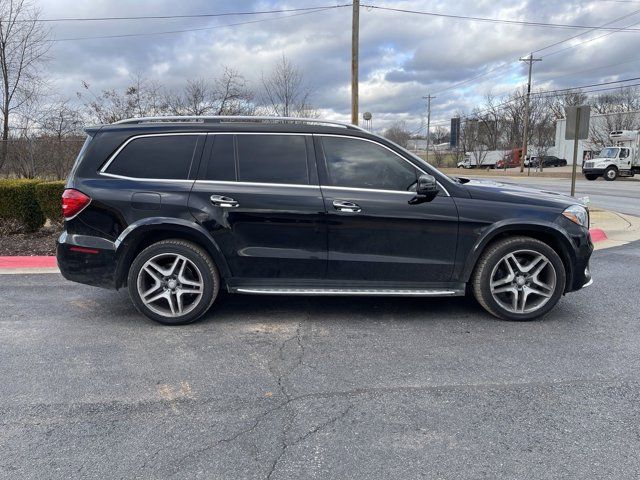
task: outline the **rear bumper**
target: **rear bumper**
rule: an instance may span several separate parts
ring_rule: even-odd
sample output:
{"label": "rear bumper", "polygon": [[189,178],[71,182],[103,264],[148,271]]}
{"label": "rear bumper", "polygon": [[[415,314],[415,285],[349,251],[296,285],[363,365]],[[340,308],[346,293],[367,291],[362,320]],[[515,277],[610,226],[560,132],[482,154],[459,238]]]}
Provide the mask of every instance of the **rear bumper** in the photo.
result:
{"label": "rear bumper", "polygon": [[64,230],[57,241],[56,252],[57,262],[62,275],[68,280],[89,285],[112,289],[116,289],[116,277],[117,257],[114,243],[104,238],[84,235],[69,234]]}

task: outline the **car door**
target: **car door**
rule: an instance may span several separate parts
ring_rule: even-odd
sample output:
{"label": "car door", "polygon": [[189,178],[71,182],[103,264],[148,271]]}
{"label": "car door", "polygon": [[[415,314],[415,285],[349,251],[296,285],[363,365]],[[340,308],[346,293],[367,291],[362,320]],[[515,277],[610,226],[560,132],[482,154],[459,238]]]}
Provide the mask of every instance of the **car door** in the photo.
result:
{"label": "car door", "polygon": [[458,217],[456,205],[443,187],[434,201],[417,204],[408,204],[414,196],[417,176],[423,172],[406,159],[388,147],[368,139],[331,135],[316,135],[316,151],[321,152],[320,177],[328,223],[328,278],[332,280],[398,283],[408,284],[445,282],[450,279],[454,264],[458,230]]}
{"label": "car door", "polygon": [[326,268],[326,225],[324,221],[324,206],[319,186],[311,136],[299,134],[242,134],[215,133],[208,136],[203,160],[189,202],[193,215],[210,233],[226,259],[233,277],[237,279],[258,279],[262,278],[295,279],[324,277]]}

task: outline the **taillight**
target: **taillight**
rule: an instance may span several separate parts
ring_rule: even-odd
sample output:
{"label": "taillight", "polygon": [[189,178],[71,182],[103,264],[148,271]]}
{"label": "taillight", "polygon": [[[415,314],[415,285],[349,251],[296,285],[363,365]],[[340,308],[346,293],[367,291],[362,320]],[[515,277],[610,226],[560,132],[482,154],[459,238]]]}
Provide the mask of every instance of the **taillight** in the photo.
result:
{"label": "taillight", "polygon": [[88,206],[91,201],[90,197],[79,191],[74,189],[65,189],[62,196],[62,209],[63,217],[68,220],[79,214],[82,210]]}

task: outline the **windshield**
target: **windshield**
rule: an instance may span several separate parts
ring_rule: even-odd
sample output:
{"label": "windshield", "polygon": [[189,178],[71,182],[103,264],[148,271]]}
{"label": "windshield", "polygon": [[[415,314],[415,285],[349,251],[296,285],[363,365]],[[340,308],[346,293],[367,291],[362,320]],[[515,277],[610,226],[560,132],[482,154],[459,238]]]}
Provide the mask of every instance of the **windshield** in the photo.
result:
{"label": "windshield", "polygon": [[601,158],[616,158],[618,154],[619,148],[615,147],[609,147],[602,150],[599,156]]}

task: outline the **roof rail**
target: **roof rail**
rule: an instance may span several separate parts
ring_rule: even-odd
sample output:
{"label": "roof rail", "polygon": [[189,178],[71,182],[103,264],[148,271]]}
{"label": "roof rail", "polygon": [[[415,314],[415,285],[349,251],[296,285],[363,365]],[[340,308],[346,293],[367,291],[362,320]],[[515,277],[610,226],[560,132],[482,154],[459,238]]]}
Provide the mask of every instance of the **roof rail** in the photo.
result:
{"label": "roof rail", "polygon": [[291,123],[298,124],[338,126],[349,129],[361,131],[367,131],[360,127],[349,123],[309,118],[266,116],[157,116],[155,117],[145,117],[125,119],[113,123],[114,125],[129,124],[158,123],[179,123],[183,122],[188,123],[265,123]]}

